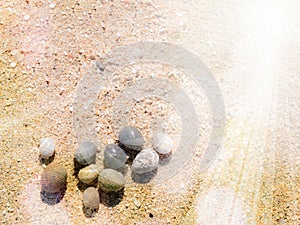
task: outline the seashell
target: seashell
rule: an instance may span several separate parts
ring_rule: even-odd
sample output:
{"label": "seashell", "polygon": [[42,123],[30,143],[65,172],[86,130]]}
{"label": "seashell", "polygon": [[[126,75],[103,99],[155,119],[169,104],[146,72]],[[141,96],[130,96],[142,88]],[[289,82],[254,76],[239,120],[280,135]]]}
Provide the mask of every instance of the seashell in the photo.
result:
{"label": "seashell", "polygon": [[160,154],[168,154],[172,151],[173,147],[173,140],[166,134],[161,132],[157,132],[152,135],[153,146],[156,151]]}
{"label": "seashell", "polygon": [[138,153],[133,161],[132,166],[132,172],[138,174],[142,174],[150,172],[154,170],[158,167],[159,160],[159,156],[157,152],[150,148],[146,149],[145,149]]}
{"label": "seashell", "polygon": [[115,170],[111,169],[106,169],[102,171],[102,172],[99,176],[99,185],[101,190],[108,192],[116,192],[124,188],[125,184],[125,179],[123,175],[119,172]]}
{"label": "seashell", "polygon": [[39,150],[42,158],[47,159],[48,159],[52,156],[53,156],[55,149],[55,141],[51,138],[42,138],[40,141]]}
{"label": "seashell", "polygon": [[96,155],[97,149],[96,145],[92,142],[85,141],[81,143],[77,149],[75,155],[75,157],[78,163],[82,165],[88,165],[94,163],[95,163],[96,159]]}
{"label": "seashell", "polygon": [[94,164],[92,164],[88,166],[81,169],[78,174],[78,177],[81,182],[88,184],[90,184],[98,177],[99,173],[98,166]]}
{"label": "seashell", "polygon": [[83,200],[84,210],[87,215],[92,217],[98,211],[100,202],[100,197],[97,189],[93,187],[88,187],[83,193]]}
{"label": "seashell", "polygon": [[137,150],[141,150],[142,147],[145,142],[145,141],[141,133],[137,128],[131,126],[127,126],[121,129],[119,136],[119,142],[130,149]]}
{"label": "seashell", "polygon": [[44,170],[41,177],[41,182],[42,190],[43,190],[48,193],[55,193],[60,191],[65,188],[67,179],[67,172],[65,168],[61,165],[57,163],[52,163],[48,165]]}
{"label": "seashell", "polygon": [[121,168],[125,166],[125,164],[128,158],[124,150],[117,145],[113,144],[110,144],[106,146],[104,153],[104,163],[107,168],[115,169],[116,170]]}

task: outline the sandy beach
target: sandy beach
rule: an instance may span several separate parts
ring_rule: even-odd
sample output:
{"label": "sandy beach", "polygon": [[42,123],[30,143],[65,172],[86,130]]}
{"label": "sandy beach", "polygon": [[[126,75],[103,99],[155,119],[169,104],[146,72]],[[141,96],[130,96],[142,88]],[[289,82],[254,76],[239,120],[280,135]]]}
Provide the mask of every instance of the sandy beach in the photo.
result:
{"label": "sandy beach", "polygon": [[[0,0],[0,224],[187,224],[220,224],[224,225],[251,224],[300,224],[300,155],[299,151],[300,55],[300,4],[296,1],[208,1],[196,0],[188,1],[134,0],[111,1],[107,0],[65,1],[44,0],[8,1]],[[162,128],[174,141],[174,154],[166,165],[160,164],[157,178],[145,185],[133,182],[128,171],[124,193],[114,199],[113,203],[102,200],[97,214],[91,218],[84,216],[82,204],[82,194],[86,186],[80,185],[74,169],[74,154],[81,140],[88,137],[96,142],[98,148],[96,165],[103,169],[103,150],[105,145],[117,142],[119,129],[124,117],[127,122],[141,130],[146,140],[145,147],[151,147],[151,133]],[[199,84],[193,75],[173,65],[156,62],[139,62],[120,67],[117,57],[113,58],[116,48],[146,41],[169,43],[197,58],[220,92],[215,95]],[[56,143],[54,161],[64,166],[68,173],[67,188],[59,202],[49,203],[42,197],[40,179],[44,167],[39,160],[39,144],[42,137],[52,137]],[[90,86],[97,83],[96,92],[86,101],[78,102],[84,83],[93,75],[99,76],[99,81],[91,80]],[[210,95],[224,102],[223,128],[222,121],[216,125]],[[211,157],[211,162],[202,170],[203,158],[212,141],[216,141],[218,152]],[[83,122],[85,128],[78,127],[84,115],[77,112],[87,104],[90,108],[92,125]],[[187,100],[167,100],[169,87],[178,89]],[[159,83],[150,85],[149,80],[167,81],[172,84],[163,92]],[[191,105],[195,124],[191,123],[183,108]],[[102,72],[101,63],[110,68],[118,68],[109,75]],[[149,96],[136,97],[137,90],[145,91]],[[186,149],[177,147],[190,137]],[[198,128],[193,133],[186,124]],[[129,52],[125,54],[130,58],[135,52]],[[132,105],[126,103],[130,98]]]}

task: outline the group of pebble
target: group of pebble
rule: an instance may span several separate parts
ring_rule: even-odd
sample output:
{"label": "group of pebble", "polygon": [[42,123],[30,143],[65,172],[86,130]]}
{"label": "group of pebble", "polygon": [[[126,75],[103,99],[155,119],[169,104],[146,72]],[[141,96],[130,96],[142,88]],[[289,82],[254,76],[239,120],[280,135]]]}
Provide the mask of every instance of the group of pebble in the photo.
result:
{"label": "group of pebble", "polygon": [[[153,148],[143,148],[145,141],[141,133],[137,128],[130,126],[123,127],[119,134],[119,144],[110,144],[105,147],[103,159],[105,169],[100,171],[99,167],[95,164],[96,160],[97,147],[93,142],[87,141],[80,143],[75,153],[76,160],[82,167],[78,173],[78,178],[81,182],[89,185],[94,183],[97,178],[100,190],[104,192],[117,192],[123,189],[125,185],[125,180],[124,176],[121,172],[129,159],[129,155],[133,157],[131,168],[132,173],[142,176],[157,170],[159,162],[160,156],[170,154],[173,148],[173,141],[168,135],[162,132],[157,132],[152,135],[152,142]],[[63,166],[52,161],[44,170],[41,177],[41,182],[42,190],[48,193],[55,193],[60,191],[66,187],[67,177],[67,171]],[[98,190],[94,187],[89,186],[83,193],[83,200],[84,210],[88,216],[92,216],[98,211],[100,199]],[[55,144],[53,139],[49,138],[42,138],[40,144],[40,155],[45,161],[54,155]]]}

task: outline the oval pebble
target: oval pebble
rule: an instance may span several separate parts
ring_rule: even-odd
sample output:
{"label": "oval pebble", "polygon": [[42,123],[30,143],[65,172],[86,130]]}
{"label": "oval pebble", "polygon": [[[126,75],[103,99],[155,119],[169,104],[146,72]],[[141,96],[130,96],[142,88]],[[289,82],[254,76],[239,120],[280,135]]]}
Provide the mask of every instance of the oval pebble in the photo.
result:
{"label": "oval pebble", "polygon": [[80,170],[78,174],[78,177],[81,182],[88,184],[90,184],[98,177],[99,173],[98,166],[94,164],[92,164],[90,165],[85,167]]}
{"label": "oval pebble", "polygon": [[39,149],[41,156],[45,159],[47,159],[51,157],[52,156],[53,156],[55,149],[55,141],[51,138],[42,138],[40,142]]}
{"label": "oval pebble", "polygon": [[131,126],[127,126],[123,128],[122,128],[121,132],[120,130],[119,139],[120,143],[127,147],[127,148],[135,150],[141,150],[143,145],[145,142],[145,141],[141,133],[137,128]]}
{"label": "oval pebble", "polygon": [[123,188],[124,188],[125,184],[125,179],[123,175],[119,172],[115,170],[111,169],[106,169],[102,171],[102,172],[99,176],[99,183],[100,189],[106,192],[117,192]]}
{"label": "oval pebble", "polygon": [[41,177],[41,182],[42,190],[43,190],[47,193],[55,193],[60,191],[64,188],[65,188],[67,180],[67,172],[65,168],[61,165],[57,163],[52,163],[48,165],[44,170]]}
{"label": "oval pebble", "polygon": [[107,168],[116,169],[116,170],[121,168],[124,167],[128,157],[123,149],[118,146],[119,145],[114,144],[110,144],[106,146],[104,152],[104,163]]}
{"label": "oval pebble", "polygon": [[158,167],[159,160],[159,156],[157,152],[150,148],[146,149],[145,149],[138,153],[134,160],[133,159],[132,168],[132,172],[133,172],[137,174],[142,174],[150,172],[154,170]]}
{"label": "oval pebble", "polygon": [[153,146],[156,151],[160,154],[168,154],[172,151],[173,147],[173,140],[166,134],[162,132],[157,132],[152,135]]}
{"label": "oval pebble", "polygon": [[83,193],[83,200],[84,210],[87,215],[92,217],[98,211],[100,202],[100,198],[99,193],[97,189],[93,187],[88,187]]}
{"label": "oval pebble", "polygon": [[75,157],[78,163],[82,165],[88,165],[96,162],[96,155],[97,149],[96,145],[93,142],[85,141],[81,143],[77,149],[75,155]]}

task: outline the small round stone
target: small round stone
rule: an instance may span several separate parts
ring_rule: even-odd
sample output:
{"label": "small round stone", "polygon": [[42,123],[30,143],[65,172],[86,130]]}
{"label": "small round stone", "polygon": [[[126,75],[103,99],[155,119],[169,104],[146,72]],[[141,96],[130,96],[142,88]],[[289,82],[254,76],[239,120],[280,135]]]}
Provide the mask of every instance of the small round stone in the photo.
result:
{"label": "small round stone", "polygon": [[95,163],[96,159],[96,155],[97,149],[96,145],[92,142],[85,141],[81,143],[77,149],[75,155],[75,157],[78,163],[79,163],[82,165],[88,165],[94,163]]}
{"label": "small round stone", "polygon": [[23,19],[24,17],[24,21],[25,19],[26,21],[30,19],[30,15],[24,15]]}
{"label": "small round stone", "polygon": [[132,168],[132,172],[138,174],[142,174],[150,172],[154,170],[158,167],[159,160],[159,156],[157,152],[150,148],[146,149],[145,149],[138,153],[134,160],[133,159]]}
{"label": "small round stone", "polygon": [[123,175],[119,172],[115,170],[111,169],[106,169],[102,171],[102,172],[99,176],[99,183],[100,189],[106,192],[117,192],[123,188],[124,188],[125,184],[125,179]]}
{"label": "small round stone", "polygon": [[42,138],[40,142],[39,149],[40,153],[42,158],[47,159],[51,157],[52,156],[53,156],[55,149],[55,141],[51,138]]}
{"label": "small round stone", "polygon": [[64,187],[65,189],[67,178],[67,172],[65,168],[61,165],[57,163],[52,163],[48,165],[44,170],[41,177],[41,182],[42,190],[43,190],[47,193],[55,193],[61,191]]}
{"label": "small round stone", "polygon": [[98,166],[94,164],[92,164],[90,165],[85,167],[80,170],[78,174],[78,177],[81,182],[88,184],[90,184],[98,177],[99,173]]}
{"label": "small round stone", "polygon": [[116,169],[116,170],[121,168],[124,167],[128,157],[123,149],[118,146],[119,145],[114,144],[110,144],[106,146],[104,152],[104,163],[107,168]]}
{"label": "small round stone", "polygon": [[83,193],[83,200],[84,210],[87,215],[92,217],[98,211],[100,202],[100,197],[97,189],[93,187],[88,187]]}
{"label": "small round stone", "polygon": [[141,133],[137,128],[131,126],[127,126],[121,129],[119,136],[119,142],[128,148],[135,150],[141,150],[142,147],[145,142],[145,141]]}
{"label": "small round stone", "polygon": [[11,62],[10,65],[12,68],[15,68],[17,64],[16,62]]}
{"label": "small round stone", "polygon": [[173,140],[166,134],[162,132],[157,132],[152,135],[153,146],[156,151],[160,154],[168,154],[172,151],[173,147]]}
{"label": "small round stone", "polygon": [[52,3],[48,6],[52,9],[54,9],[56,5],[55,3]]}

